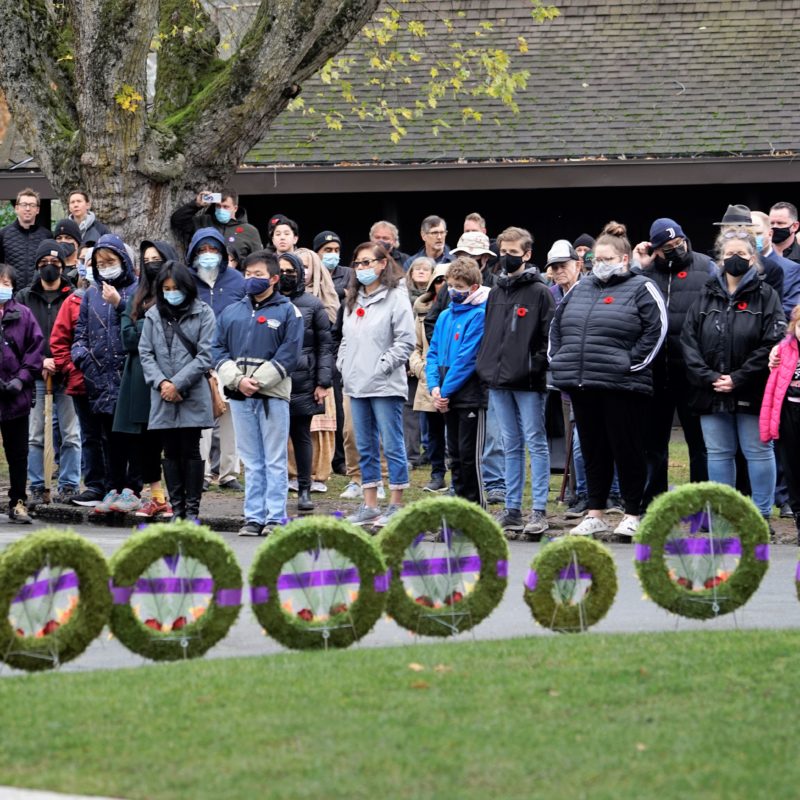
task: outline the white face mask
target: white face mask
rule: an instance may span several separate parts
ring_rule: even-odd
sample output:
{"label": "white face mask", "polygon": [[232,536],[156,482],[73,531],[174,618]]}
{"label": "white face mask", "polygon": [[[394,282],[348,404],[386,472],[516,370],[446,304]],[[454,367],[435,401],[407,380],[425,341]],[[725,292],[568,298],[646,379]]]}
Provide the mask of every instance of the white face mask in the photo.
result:
{"label": "white face mask", "polygon": [[625,263],[609,264],[594,262],[592,269],[593,274],[600,280],[606,282],[612,275],[623,275],[626,271]]}
{"label": "white face mask", "polygon": [[122,269],[121,265],[116,265],[118,266],[104,268],[98,270],[101,277],[104,281],[111,281],[119,277],[122,273]]}

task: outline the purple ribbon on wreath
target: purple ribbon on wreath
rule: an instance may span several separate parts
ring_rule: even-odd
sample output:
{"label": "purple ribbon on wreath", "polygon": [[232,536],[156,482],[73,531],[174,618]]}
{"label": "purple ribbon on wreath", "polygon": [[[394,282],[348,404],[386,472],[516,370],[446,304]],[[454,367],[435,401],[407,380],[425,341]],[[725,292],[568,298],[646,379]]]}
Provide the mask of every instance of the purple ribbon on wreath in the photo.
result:
{"label": "purple ribbon on wreath", "polygon": [[[75,572],[71,571],[61,575],[56,579],[49,578],[35,581],[22,587],[18,594],[13,598],[12,603],[23,602],[27,600],[54,594],[65,589],[78,588],[79,584],[78,576]],[[38,576],[41,570],[39,570],[34,577]]]}

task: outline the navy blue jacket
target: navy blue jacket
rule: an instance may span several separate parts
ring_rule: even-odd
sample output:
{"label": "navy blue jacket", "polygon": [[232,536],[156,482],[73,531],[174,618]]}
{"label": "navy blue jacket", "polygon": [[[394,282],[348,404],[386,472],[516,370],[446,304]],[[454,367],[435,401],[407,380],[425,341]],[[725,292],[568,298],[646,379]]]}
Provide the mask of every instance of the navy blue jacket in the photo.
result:
{"label": "navy blue jacket", "polygon": [[[241,300],[245,294],[245,283],[243,275],[236,270],[228,268],[227,254],[225,240],[216,228],[201,228],[195,232],[191,240],[186,257],[186,263],[194,278],[198,291],[199,299],[209,305],[217,318],[228,306]],[[212,239],[219,243],[222,255],[217,277],[212,288],[199,277],[197,268],[193,266],[197,245],[203,239]]]}

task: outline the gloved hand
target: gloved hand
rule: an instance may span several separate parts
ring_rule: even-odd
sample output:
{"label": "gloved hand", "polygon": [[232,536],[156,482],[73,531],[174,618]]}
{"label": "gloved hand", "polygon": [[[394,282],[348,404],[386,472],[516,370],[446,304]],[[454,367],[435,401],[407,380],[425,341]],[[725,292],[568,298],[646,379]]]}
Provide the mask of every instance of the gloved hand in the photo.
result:
{"label": "gloved hand", "polygon": [[0,390],[4,393],[10,395],[15,395],[20,393],[24,389],[22,381],[18,378],[14,378],[4,384]]}

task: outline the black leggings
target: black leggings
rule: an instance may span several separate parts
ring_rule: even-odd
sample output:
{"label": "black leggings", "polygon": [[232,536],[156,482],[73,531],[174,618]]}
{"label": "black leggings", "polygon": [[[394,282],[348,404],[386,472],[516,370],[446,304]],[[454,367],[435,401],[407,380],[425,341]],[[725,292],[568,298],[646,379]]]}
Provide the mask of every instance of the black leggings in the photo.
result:
{"label": "black leggings", "polygon": [[150,484],[161,480],[161,456],[163,437],[163,430],[146,430],[140,434],[114,434],[126,436],[130,444],[131,451],[135,453],[135,460],[139,465],[143,483]]}
{"label": "black leggings", "polygon": [[10,507],[14,507],[19,500],[26,501],[26,488],[28,461],[28,433],[29,415],[7,420],[0,421],[0,433],[9,470],[10,487],[9,492]]}
{"label": "black leggings", "polygon": [[187,428],[167,429],[156,431],[162,438],[165,458],[170,460],[179,461],[200,460],[200,448],[201,428]]}
{"label": "black leggings", "polygon": [[113,431],[114,414],[96,414],[102,430],[102,447],[108,486],[119,493],[125,488],[130,488],[138,495],[141,491],[142,485],[138,446],[130,440],[132,435]]}
{"label": "black leggings", "polygon": [[793,513],[800,514],[800,403],[792,403],[785,399],[781,410],[779,432],[779,437],[775,442],[778,455],[783,471],[783,475],[789,495],[789,502]]}
{"label": "black leggings", "polygon": [[312,416],[308,415],[290,416],[289,436],[293,445],[298,477],[298,488],[307,490],[311,485],[312,455],[312,444],[310,428]]}

